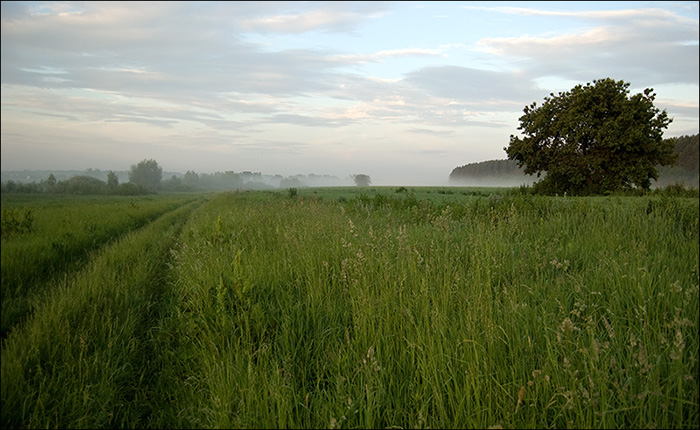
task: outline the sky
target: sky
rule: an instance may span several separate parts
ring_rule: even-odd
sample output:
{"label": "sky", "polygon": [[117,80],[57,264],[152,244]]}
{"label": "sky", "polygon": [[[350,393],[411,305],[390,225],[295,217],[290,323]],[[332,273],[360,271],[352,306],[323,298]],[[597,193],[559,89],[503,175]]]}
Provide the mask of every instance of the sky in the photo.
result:
{"label": "sky", "polygon": [[504,148],[518,131],[524,106],[597,79],[611,78],[629,83],[631,96],[652,87],[656,95],[655,106],[673,118],[664,138],[699,133],[699,14],[697,1],[606,2],[419,2],[262,2],[2,2],[1,18],[1,170],[125,170],[145,159],[155,159],[165,172],[259,172],[265,175],[369,175],[374,185],[444,185],[455,166],[507,158]]}

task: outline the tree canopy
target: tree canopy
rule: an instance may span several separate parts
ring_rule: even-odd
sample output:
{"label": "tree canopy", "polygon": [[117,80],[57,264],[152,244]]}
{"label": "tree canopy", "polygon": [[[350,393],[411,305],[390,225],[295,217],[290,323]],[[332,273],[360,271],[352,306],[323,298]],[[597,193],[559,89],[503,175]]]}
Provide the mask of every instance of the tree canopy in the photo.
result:
{"label": "tree canopy", "polygon": [[155,191],[159,186],[162,179],[162,169],[154,159],[140,161],[137,165],[132,165],[129,174],[129,182],[140,186],[149,191]]}
{"label": "tree canopy", "polygon": [[114,189],[115,188],[119,185],[119,181],[118,177],[116,173],[110,170],[108,173],[107,180],[107,185],[110,189]]}
{"label": "tree canopy", "polygon": [[663,131],[672,121],[665,110],[661,111],[654,106],[655,95],[652,89],[645,89],[643,93],[629,96],[629,83],[607,78],[576,86],[572,90],[547,97],[541,107],[535,102],[524,108],[524,115],[519,118],[522,137],[511,135],[509,146],[504,148],[509,159],[517,161],[526,174],[546,175],[535,184],[535,190],[544,193],[597,194],[636,187],[649,190],[652,179],[658,179],[657,166],[672,164],[675,160],[674,143],[663,139]]}

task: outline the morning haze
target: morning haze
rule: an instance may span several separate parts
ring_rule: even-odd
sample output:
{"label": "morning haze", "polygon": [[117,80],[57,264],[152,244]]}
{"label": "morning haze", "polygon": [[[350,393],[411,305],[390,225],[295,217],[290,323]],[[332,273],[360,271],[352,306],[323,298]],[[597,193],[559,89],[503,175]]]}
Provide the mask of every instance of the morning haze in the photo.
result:
{"label": "morning haze", "polygon": [[657,95],[656,106],[674,118],[664,137],[698,134],[698,2],[534,2],[515,7],[506,2],[152,2],[124,3],[2,2],[2,171],[84,171],[88,169],[125,171],[143,159],[156,159],[165,172],[258,172],[269,176],[319,175],[346,180],[355,174],[369,174],[374,185],[447,185],[453,168],[471,163],[504,159],[510,135],[517,134],[522,108],[551,94],[606,77],[630,82],[632,94],[652,87]]}

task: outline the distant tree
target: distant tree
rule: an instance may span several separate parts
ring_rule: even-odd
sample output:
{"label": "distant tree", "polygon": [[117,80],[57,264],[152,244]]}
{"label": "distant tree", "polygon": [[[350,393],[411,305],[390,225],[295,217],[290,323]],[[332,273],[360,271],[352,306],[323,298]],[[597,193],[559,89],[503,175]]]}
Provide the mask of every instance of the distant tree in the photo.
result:
{"label": "distant tree", "polygon": [[139,185],[137,185],[131,182],[123,183],[118,185],[115,189],[111,191],[112,194],[121,195],[141,195],[149,193],[146,189]]}
{"label": "distant tree", "polygon": [[149,191],[156,191],[158,188],[162,179],[162,169],[154,159],[145,159],[136,165],[132,165],[129,174],[129,182],[133,183],[140,186]]}
{"label": "distant tree", "polygon": [[107,185],[104,181],[87,175],[79,175],[70,178],[64,181],[61,181],[56,184],[56,190],[59,192],[69,194],[80,194],[84,195],[95,194],[103,194]]}
{"label": "distant tree", "polygon": [[184,185],[191,188],[196,188],[199,184],[199,176],[196,172],[188,170],[183,176],[182,181],[183,185]]}
{"label": "distant tree", "polygon": [[687,187],[696,188],[700,185],[700,168],[699,164],[700,156],[700,135],[697,134],[690,136],[673,137],[668,140],[674,142],[675,147],[674,151],[679,157],[672,166],[659,166],[659,178],[655,184],[656,188],[678,184],[681,184]]}
{"label": "distant tree", "polygon": [[678,159],[675,164],[677,166],[688,171],[698,172],[700,161],[700,135],[696,134],[691,136],[686,135],[678,137],[670,138],[673,140],[675,147],[675,152],[678,153]]}
{"label": "distant tree", "polygon": [[356,175],[352,175],[353,180],[357,187],[365,187],[370,185],[371,183],[371,177],[365,174],[354,174]]}
{"label": "distant tree", "polygon": [[161,188],[168,191],[183,191],[183,186],[181,178],[177,177],[176,175],[172,175],[170,179],[165,180],[161,182]]}
{"label": "distant tree", "polygon": [[511,135],[509,146],[505,148],[508,158],[517,161],[526,174],[546,173],[545,177],[534,185],[535,190],[546,193],[598,194],[635,187],[649,189],[652,179],[658,179],[657,166],[675,162],[674,145],[663,139],[663,131],[672,121],[665,111],[660,111],[654,105],[655,95],[652,89],[645,89],[643,93],[629,97],[629,83],[606,78],[574,87],[571,91],[545,97],[545,101],[540,107],[535,103],[525,107],[518,129],[522,130],[523,138]]}
{"label": "distant tree", "polygon": [[47,179],[41,181],[39,185],[39,188],[41,192],[51,192],[55,191],[56,188],[57,180],[53,173],[51,173],[47,178]]}
{"label": "distant tree", "polygon": [[307,186],[299,177],[290,177],[286,178],[283,178],[280,182],[279,188],[286,188],[288,189],[291,188],[297,189],[298,188],[303,188]]}
{"label": "distant tree", "polygon": [[2,184],[2,192],[5,193],[14,193],[18,192],[18,186],[16,182],[12,180],[8,180],[7,182]]}
{"label": "distant tree", "polygon": [[110,170],[108,173],[107,178],[107,185],[109,189],[114,189],[119,185],[119,181],[118,177],[116,173]]}

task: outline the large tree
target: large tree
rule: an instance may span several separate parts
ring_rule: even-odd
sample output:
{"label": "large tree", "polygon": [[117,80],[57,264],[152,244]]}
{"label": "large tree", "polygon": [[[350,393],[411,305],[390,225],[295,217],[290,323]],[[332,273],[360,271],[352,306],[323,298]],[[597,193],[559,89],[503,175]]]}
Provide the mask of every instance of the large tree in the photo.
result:
{"label": "large tree", "polygon": [[159,186],[162,179],[162,169],[154,159],[140,161],[137,165],[132,165],[129,174],[129,182],[142,186],[145,189],[151,191],[156,191]]}
{"label": "large tree", "polygon": [[643,93],[629,96],[629,83],[606,78],[574,87],[571,91],[545,97],[543,105],[537,106],[536,102],[524,108],[524,115],[519,118],[522,138],[511,135],[509,146],[504,148],[509,159],[517,161],[526,174],[546,175],[534,185],[537,191],[548,193],[597,194],[624,189],[635,188],[649,189],[652,179],[658,179],[657,166],[672,164],[675,159],[673,143],[663,139],[663,131],[672,121],[667,114],[654,106],[655,95],[652,89],[645,89]]}

